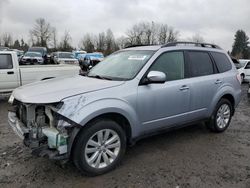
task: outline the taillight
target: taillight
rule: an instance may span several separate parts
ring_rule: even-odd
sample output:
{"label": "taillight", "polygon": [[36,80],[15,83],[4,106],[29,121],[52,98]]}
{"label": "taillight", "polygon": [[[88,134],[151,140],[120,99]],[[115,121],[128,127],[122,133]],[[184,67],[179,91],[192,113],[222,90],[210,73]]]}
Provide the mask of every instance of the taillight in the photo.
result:
{"label": "taillight", "polygon": [[242,79],[239,73],[238,75],[237,73],[236,77],[240,84],[241,84],[243,80]]}

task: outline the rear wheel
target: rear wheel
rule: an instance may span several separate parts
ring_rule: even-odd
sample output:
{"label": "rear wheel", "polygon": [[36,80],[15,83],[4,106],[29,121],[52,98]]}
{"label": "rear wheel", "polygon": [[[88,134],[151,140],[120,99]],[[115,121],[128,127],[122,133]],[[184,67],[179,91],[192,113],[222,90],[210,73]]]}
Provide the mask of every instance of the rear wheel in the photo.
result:
{"label": "rear wheel", "polygon": [[122,158],[125,152],[126,148],[126,137],[125,133],[121,127],[115,122],[110,120],[100,120],[90,124],[88,127],[83,129],[79,134],[81,134],[77,138],[73,153],[73,160],[75,164],[80,171],[86,175],[93,176],[102,174],[109,171],[113,169],[118,165]]}
{"label": "rear wheel", "polygon": [[212,116],[210,119],[206,124],[209,130],[213,131],[211,132],[215,132],[219,133],[225,131],[228,127],[230,123],[232,116],[233,112],[233,108],[231,102],[228,100],[224,98],[222,98],[218,103]]}

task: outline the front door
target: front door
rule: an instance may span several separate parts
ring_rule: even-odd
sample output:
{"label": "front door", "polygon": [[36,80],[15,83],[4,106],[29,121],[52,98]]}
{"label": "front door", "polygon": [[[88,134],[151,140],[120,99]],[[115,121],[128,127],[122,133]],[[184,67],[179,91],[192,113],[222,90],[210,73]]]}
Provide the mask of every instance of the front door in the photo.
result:
{"label": "front door", "polygon": [[189,107],[189,97],[190,99],[189,83],[188,79],[185,79],[185,70],[184,53],[181,51],[165,52],[155,61],[148,71],[160,71],[165,73],[167,78],[166,82],[162,84],[156,83],[158,84],[139,85],[138,89],[137,106],[137,111],[141,122],[142,122],[144,131],[150,131],[151,129],[155,129],[163,127],[168,127],[177,124],[186,120],[188,115],[187,114]]}

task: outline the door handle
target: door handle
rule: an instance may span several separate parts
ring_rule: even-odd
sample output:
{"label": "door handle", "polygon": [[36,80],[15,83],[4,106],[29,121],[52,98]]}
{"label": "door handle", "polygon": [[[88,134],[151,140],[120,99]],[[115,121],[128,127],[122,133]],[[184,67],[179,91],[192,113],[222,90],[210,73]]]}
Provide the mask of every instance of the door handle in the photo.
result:
{"label": "door handle", "polygon": [[215,81],[215,84],[221,84],[222,82],[222,81],[218,79],[218,80]]}
{"label": "door handle", "polygon": [[187,85],[183,85],[180,89],[181,91],[186,90],[190,89],[189,88]]}
{"label": "door handle", "polygon": [[14,74],[14,72],[12,71],[8,71],[7,74]]}

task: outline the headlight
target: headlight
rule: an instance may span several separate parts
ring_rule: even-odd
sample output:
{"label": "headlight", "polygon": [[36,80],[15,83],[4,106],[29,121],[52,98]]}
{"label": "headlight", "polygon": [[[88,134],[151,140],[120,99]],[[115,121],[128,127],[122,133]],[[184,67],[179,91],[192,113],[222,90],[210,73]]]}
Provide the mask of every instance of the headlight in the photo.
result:
{"label": "headlight", "polygon": [[10,104],[13,104],[14,100],[14,95],[13,97],[12,93],[8,101]]}

